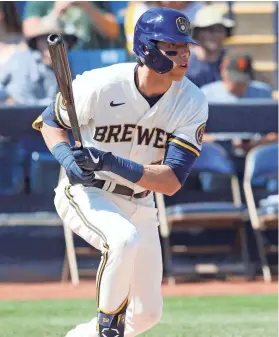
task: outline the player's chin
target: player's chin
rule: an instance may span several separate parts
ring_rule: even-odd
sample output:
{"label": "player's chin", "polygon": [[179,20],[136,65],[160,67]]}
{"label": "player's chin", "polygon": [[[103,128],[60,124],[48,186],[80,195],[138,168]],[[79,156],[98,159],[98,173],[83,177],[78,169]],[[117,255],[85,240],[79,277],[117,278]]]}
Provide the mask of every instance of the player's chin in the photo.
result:
{"label": "player's chin", "polygon": [[175,66],[172,71],[172,76],[175,81],[179,81],[183,80],[184,77],[186,72],[187,72],[188,66]]}

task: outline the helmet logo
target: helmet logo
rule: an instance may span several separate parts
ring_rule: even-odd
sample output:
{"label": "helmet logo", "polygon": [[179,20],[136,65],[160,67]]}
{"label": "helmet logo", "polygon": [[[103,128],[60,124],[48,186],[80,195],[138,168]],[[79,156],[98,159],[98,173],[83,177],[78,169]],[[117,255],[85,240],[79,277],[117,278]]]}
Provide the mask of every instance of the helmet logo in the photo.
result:
{"label": "helmet logo", "polygon": [[181,33],[185,34],[189,33],[190,29],[190,22],[183,17],[178,17],[176,20],[176,24],[178,29]]}

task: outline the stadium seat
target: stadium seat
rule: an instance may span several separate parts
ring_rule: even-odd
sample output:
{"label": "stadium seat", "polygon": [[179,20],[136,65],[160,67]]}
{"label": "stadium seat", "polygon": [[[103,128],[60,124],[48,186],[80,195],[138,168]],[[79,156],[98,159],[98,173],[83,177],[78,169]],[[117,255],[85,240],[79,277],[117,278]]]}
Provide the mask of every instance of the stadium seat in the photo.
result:
{"label": "stadium seat", "polygon": [[[254,231],[261,264],[262,271],[265,282],[271,282],[271,272],[267,257],[267,254],[272,252],[278,254],[278,168],[278,144],[272,144],[257,146],[249,152],[246,158],[244,176],[244,191],[250,219]],[[264,190],[261,184],[259,189],[258,183],[259,179],[267,179]],[[270,192],[269,188],[272,181],[276,184],[277,191]],[[272,235],[268,235],[268,231],[273,231]],[[273,235],[275,230],[276,235]]]}
{"label": "stadium seat", "polygon": [[123,62],[127,62],[128,58],[127,53],[125,49],[109,49],[105,50],[75,50],[69,51],[68,55],[69,63],[71,70],[72,78],[76,78],[76,75],[81,74],[85,71],[97,68],[100,68]]}
{"label": "stadium seat", "polygon": [[0,160],[1,164],[0,169],[0,195],[7,195],[18,194],[24,190],[24,172],[22,160],[22,152],[20,147],[17,141],[13,141],[8,138],[0,137]]}
{"label": "stadium seat", "polygon": [[54,195],[54,189],[57,185],[59,176],[60,166],[56,159],[49,153],[32,152],[30,175],[30,183],[31,193],[36,194]]}
{"label": "stadium seat", "polygon": [[[179,203],[166,207],[165,214],[161,215],[161,235],[163,239],[170,242],[171,236],[176,237],[176,243],[172,245],[163,243],[164,258],[168,261],[164,262],[171,268],[166,273],[171,280],[175,274],[188,273],[200,274],[207,273],[219,273],[224,274],[232,272],[244,274],[250,273],[250,267],[247,249],[246,236],[244,223],[246,207],[241,202],[241,197],[239,183],[231,160],[224,149],[219,144],[204,144],[201,153],[194,166],[193,173],[204,173],[211,174],[211,181],[207,182],[207,189],[210,189],[210,185],[216,189],[215,182],[216,177],[226,177],[229,184],[226,192],[231,194],[231,202],[225,201],[213,201],[208,193],[209,199],[202,202]],[[227,263],[226,259],[224,263],[197,263],[176,267],[172,261],[176,253],[179,254],[194,254],[206,256],[210,254],[214,256],[222,254],[229,254],[229,260],[232,254],[236,253],[238,263]],[[226,243],[213,237],[208,240],[208,232],[211,231],[221,231],[226,238]],[[183,233],[187,232],[193,235],[192,239],[183,239]],[[224,188],[224,181],[217,180],[220,188]],[[159,220],[160,218],[160,211],[164,206],[162,200],[158,200],[162,205],[159,209]],[[191,190],[184,189],[184,193],[191,194]],[[201,240],[196,240],[199,235]],[[208,195],[205,191],[203,194]],[[217,257],[216,261],[220,261]]]}

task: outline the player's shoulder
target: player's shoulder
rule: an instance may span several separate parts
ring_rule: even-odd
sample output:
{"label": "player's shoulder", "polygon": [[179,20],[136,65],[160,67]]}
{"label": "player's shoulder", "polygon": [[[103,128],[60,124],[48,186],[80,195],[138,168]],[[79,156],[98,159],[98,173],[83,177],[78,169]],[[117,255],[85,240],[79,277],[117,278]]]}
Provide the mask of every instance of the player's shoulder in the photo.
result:
{"label": "player's shoulder", "polygon": [[191,81],[186,77],[180,82],[177,82],[179,89],[176,96],[176,102],[177,110],[176,108],[177,117],[182,123],[196,122],[203,121],[207,120],[208,116],[208,102],[206,97],[202,91]]}
{"label": "player's shoulder", "polygon": [[107,84],[111,84],[119,82],[128,81],[132,78],[131,74],[133,74],[135,66],[135,63],[121,63],[117,64],[101,68],[91,69],[93,70],[86,71],[81,75],[79,75],[82,79],[86,81],[90,81],[91,84],[96,83],[97,86],[103,86]]}
{"label": "player's shoulder", "polygon": [[193,107],[193,105],[197,108],[208,105],[208,103],[207,99],[205,95],[199,87],[198,87],[190,80],[185,76],[181,84],[181,88],[180,90],[184,93],[181,95],[181,99],[182,99],[184,103],[190,103]]}

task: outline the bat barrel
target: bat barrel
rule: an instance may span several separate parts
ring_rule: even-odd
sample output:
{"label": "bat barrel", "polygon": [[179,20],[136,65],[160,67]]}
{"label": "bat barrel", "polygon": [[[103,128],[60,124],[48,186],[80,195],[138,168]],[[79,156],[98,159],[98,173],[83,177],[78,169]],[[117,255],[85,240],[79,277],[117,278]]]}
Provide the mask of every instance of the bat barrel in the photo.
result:
{"label": "bat barrel", "polygon": [[47,41],[50,46],[60,44],[63,42],[63,39],[61,34],[50,34],[47,39]]}
{"label": "bat barrel", "polygon": [[63,38],[61,34],[53,33],[55,34],[50,34],[47,38],[47,42],[50,55],[52,61],[52,65],[60,90],[61,94],[63,98],[67,111],[72,129],[72,131],[75,141],[76,147],[82,147],[82,141],[79,126],[74,103],[74,99],[72,87],[72,81],[70,68],[67,56],[67,52],[64,43]]}

